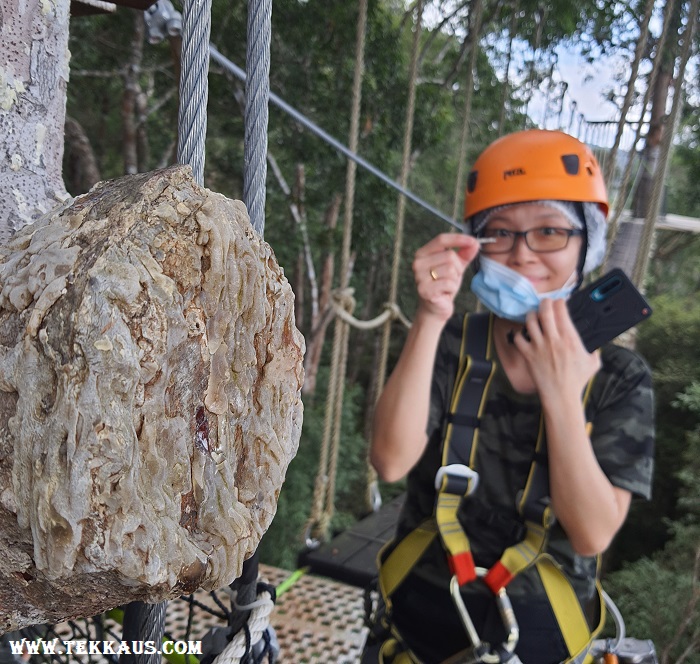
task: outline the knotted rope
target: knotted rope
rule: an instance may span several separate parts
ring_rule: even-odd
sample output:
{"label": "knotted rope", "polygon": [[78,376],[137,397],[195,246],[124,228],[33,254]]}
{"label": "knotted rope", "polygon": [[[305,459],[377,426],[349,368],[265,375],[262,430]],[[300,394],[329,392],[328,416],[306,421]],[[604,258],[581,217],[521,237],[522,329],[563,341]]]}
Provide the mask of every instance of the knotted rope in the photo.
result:
{"label": "knotted rope", "polygon": [[[326,403],[326,411],[319,469],[315,484],[312,510],[307,528],[307,542],[312,543],[309,536],[313,529],[320,537],[325,538],[333,515],[337,466],[342,418],[342,408],[347,361],[349,326],[343,318],[337,318],[335,324],[329,384]],[[356,153],[359,140],[359,124],[362,84],[364,73],[364,57],[368,0],[359,0],[358,9],[351,119],[349,146],[351,152]],[[346,172],[346,181],[344,219],[340,277],[340,288],[343,292],[348,286],[351,247],[353,213],[355,192],[356,164],[354,160],[349,160]],[[354,299],[344,301],[352,309],[340,308],[350,314],[354,308]]]}
{"label": "knotted rope", "polygon": [[238,664],[245,657],[249,656],[252,649],[264,636],[270,624],[270,617],[275,605],[275,589],[260,583],[261,590],[258,594],[256,600],[248,604],[240,605],[236,602],[236,594],[232,591],[232,600],[234,608],[238,611],[251,611],[244,630],[239,631],[215,659],[213,664]]}

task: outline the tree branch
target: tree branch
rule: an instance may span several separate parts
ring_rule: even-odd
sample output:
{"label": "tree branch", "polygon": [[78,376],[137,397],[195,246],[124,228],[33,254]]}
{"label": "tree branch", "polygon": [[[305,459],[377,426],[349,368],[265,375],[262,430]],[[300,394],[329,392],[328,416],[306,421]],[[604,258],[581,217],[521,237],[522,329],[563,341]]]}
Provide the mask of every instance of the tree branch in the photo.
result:
{"label": "tree branch", "polygon": [[317,318],[319,309],[318,300],[318,283],[308,234],[308,230],[305,218],[297,203],[292,197],[292,192],[283,175],[275,158],[268,149],[267,158],[268,162],[280,188],[288,200],[288,206],[294,221],[299,227],[301,233],[306,267],[310,285],[311,294],[312,320]]}

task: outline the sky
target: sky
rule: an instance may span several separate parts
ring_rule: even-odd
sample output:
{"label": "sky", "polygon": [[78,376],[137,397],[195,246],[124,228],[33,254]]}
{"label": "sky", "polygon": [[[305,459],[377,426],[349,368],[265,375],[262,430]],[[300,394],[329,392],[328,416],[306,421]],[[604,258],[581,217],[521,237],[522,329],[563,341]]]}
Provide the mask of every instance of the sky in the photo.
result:
{"label": "sky", "polygon": [[[618,110],[615,104],[606,99],[607,92],[612,89],[622,92],[614,77],[618,65],[613,58],[600,59],[593,65],[588,64],[580,53],[561,47],[557,49],[559,56],[553,78],[558,83],[565,81],[567,85],[564,95],[563,111],[559,113],[559,98],[550,107],[549,113],[545,113],[546,92],[542,91],[534,97],[528,109],[531,119],[549,129],[560,128],[575,135],[582,140],[589,140],[601,145],[612,145],[617,128]],[[590,122],[597,123],[609,122],[609,125],[598,124],[591,126]],[[632,132],[628,132],[630,142]]]}
{"label": "sky", "polygon": [[[624,87],[615,81],[615,71],[625,66],[616,61],[614,57],[600,58],[593,64],[588,63],[575,46],[565,45],[557,49],[558,59],[553,78],[559,84],[565,81],[567,85],[563,107],[560,113],[558,95],[553,95],[549,111],[545,112],[547,94],[544,88],[534,96],[528,107],[528,114],[538,124],[550,129],[560,128],[573,134],[582,140],[602,146],[612,146],[615,137],[618,109],[613,103],[605,99],[605,93],[613,87],[620,94],[624,94]],[[429,26],[439,23],[440,13],[433,4],[428,4],[424,17],[424,23]],[[633,131],[627,130],[623,139],[622,150],[630,147],[633,140]],[[658,17],[653,17],[651,30],[658,33],[659,25]],[[593,125],[581,122],[581,115],[587,121],[597,123]],[[597,124],[605,121],[611,122],[609,126]]]}

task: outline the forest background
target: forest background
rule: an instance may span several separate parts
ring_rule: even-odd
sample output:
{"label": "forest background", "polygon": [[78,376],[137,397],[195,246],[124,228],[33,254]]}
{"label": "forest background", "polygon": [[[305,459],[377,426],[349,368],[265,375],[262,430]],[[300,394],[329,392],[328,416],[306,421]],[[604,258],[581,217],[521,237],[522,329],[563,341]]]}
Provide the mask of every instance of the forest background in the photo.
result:
{"label": "forest background", "polygon": [[[594,76],[596,60],[614,53],[620,69],[603,72],[611,80],[607,108],[620,107],[638,36],[643,2],[598,0],[538,2],[532,0],[486,1],[481,22],[474,23],[474,2],[428,1],[432,26],[421,31],[408,187],[442,211],[455,207],[469,55],[477,43],[465,168],[498,134],[536,125],[527,110],[535,90],[545,91],[555,124],[570,131],[574,115],[564,111],[562,95],[548,96],[555,89],[556,47],[576,48],[587,57]],[[605,586],[621,608],[631,635],[654,639],[666,662],[700,662],[700,305],[700,235],[660,229],[644,285],[655,313],[639,330],[637,347],[653,368],[657,402],[657,464],[653,501],[634,503],[630,517],[605,560]],[[292,284],[297,298],[297,323],[307,340],[304,428],[298,454],[290,466],[275,521],[261,543],[262,562],[294,570],[311,514],[323,434],[332,337],[331,292],[337,283],[347,160],[273,106],[270,111],[268,173],[265,235]],[[151,44],[142,12],[121,9],[115,14],[73,18],[70,28],[71,78],[68,90],[64,176],[70,194],[84,193],[97,181],[164,166],[175,161],[179,69],[177,36]],[[349,133],[357,22],[357,3],[340,0],[275,0],[272,13],[271,90],[343,143]],[[413,25],[413,2],[370,0],[359,138],[359,154],[396,179],[401,169]],[[382,333],[352,329],[342,414],[342,435],[332,519],[327,525],[328,536],[347,527],[368,512],[366,452]],[[366,172],[358,170],[354,203],[352,253],[347,280],[354,289],[356,317],[367,320],[381,312],[388,295],[397,213],[397,193]],[[213,63],[210,67],[205,185],[232,198],[243,198],[243,84]],[[696,36],[663,199],[665,212],[700,218],[700,118]],[[407,205],[397,304],[410,319],[417,303],[409,266],[415,249],[448,226],[414,204]],[[232,62],[245,65],[246,2],[214,3],[211,41]],[[670,43],[660,54],[668,63],[655,100],[657,116],[665,114],[687,3],[678,2],[672,20]],[[642,60],[636,100],[643,94],[658,34],[652,34]],[[392,327],[389,368],[395,360],[406,332],[398,321]],[[394,485],[379,487],[386,501],[402,489]],[[470,310],[475,304],[465,287],[459,305]],[[652,24],[661,25],[665,3],[658,2]]]}

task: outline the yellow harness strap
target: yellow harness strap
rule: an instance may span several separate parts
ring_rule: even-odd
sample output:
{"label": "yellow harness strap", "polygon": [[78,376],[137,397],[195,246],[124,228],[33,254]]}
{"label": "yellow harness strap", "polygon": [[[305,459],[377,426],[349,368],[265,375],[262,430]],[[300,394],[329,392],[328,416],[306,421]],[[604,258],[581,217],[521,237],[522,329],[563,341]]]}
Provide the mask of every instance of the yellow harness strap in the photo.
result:
{"label": "yellow harness strap", "polygon": [[[472,470],[474,462],[479,421],[486,403],[488,387],[495,372],[495,364],[491,359],[493,351],[491,347],[493,316],[481,314],[464,318],[459,360],[460,374],[457,378],[453,392],[443,446],[442,466],[436,478],[437,495],[435,517],[452,574],[457,577],[460,586],[475,580],[477,576],[468,538],[458,520],[458,512],[463,499],[476,488],[478,476]],[[453,440],[458,442],[454,445],[449,445]]]}
{"label": "yellow harness strap", "polygon": [[[379,555],[379,585],[389,616],[391,612],[391,597],[423,555],[439,532],[452,572],[461,587],[477,578],[468,537],[459,522],[458,513],[462,502],[477,487],[478,475],[473,469],[476,455],[479,421],[486,403],[488,388],[495,371],[492,353],[491,334],[493,319],[491,315],[476,314],[464,318],[457,378],[453,392],[443,444],[442,460],[443,464],[436,477],[437,495],[434,518],[425,522],[397,543],[387,556],[385,548]],[[497,563],[482,578],[495,595],[502,591],[515,576],[534,565],[538,572],[569,653],[568,664],[587,664],[590,660],[586,653],[591,641],[604,625],[605,607],[600,587],[597,583],[601,622],[592,633],[572,585],[555,560],[545,552],[548,534],[555,520],[548,503],[548,472],[546,466],[546,441],[543,418],[541,417],[535,454],[519,506],[525,525],[525,537],[517,544],[507,548]],[[415,660],[407,653],[399,653],[393,661],[397,664],[412,664]],[[584,406],[591,392],[592,379],[582,398]]]}
{"label": "yellow harness strap", "polygon": [[379,664],[420,664],[420,662],[413,657],[410,652],[401,649],[402,647],[400,641],[395,638],[390,638],[383,643],[379,653]]}
{"label": "yellow harness strap", "polygon": [[[378,561],[379,573],[378,577],[379,585],[387,610],[391,611],[391,597],[423,555],[437,534],[435,521],[429,520],[411,532],[397,544],[384,560],[386,546],[380,551]],[[392,545],[391,541],[388,546]]]}

